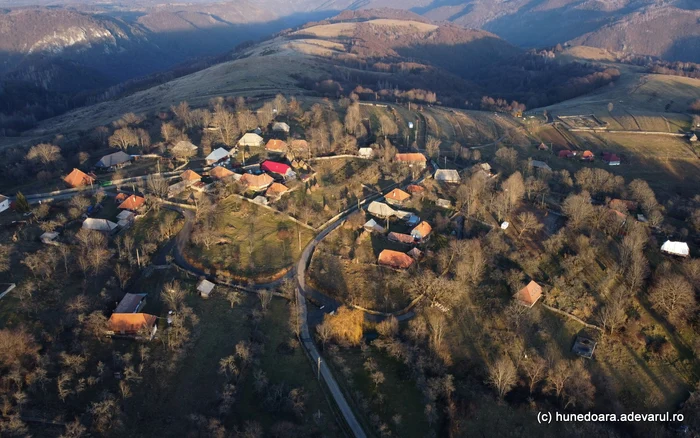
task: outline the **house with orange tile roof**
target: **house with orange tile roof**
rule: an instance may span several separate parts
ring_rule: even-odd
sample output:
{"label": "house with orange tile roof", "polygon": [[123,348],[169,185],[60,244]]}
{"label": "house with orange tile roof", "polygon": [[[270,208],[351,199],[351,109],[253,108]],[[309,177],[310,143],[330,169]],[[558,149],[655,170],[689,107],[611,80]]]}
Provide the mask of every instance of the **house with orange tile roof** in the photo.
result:
{"label": "house with orange tile roof", "polygon": [[394,161],[403,164],[414,165],[422,168],[426,167],[427,163],[427,159],[423,154],[419,153],[397,153],[394,158]]}
{"label": "house with orange tile roof", "polygon": [[120,209],[134,211],[136,211],[142,207],[145,203],[145,198],[135,195],[131,195],[126,198],[118,207]]}
{"label": "house with orange tile roof", "polygon": [[212,179],[218,180],[222,180],[226,178],[232,177],[234,174],[232,171],[222,166],[215,166],[209,173],[209,174]]}
{"label": "house with orange tile roof", "polygon": [[428,239],[432,230],[431,226],[427,221],[422,221],[411,231],[411,235],[415,240],[420,242],[424,241]]}
{"label": "house with orange tile roof", "polygon": [[153,315],[142,313],[113,313],[108,322],[108,329],[106,334],[110,336],[143,337],[150,339],[154,337],[157,330],[157,317]]}
{"label": "house with orange tile roof", "polygon": [[277,139],[271,139],[266,143],[265,149],[270,152],[279,153],[286,153],[288,149],[288,145],[285,141]]}
{"label": "house with orange tile roof", "polygon": [[280,198],[283,194],[289,190],[287,187],[279,183],[275,182],[270,185],[266,191],[265,195],[269,198],[276,199]]}
{"label": "house with orange tile roof", "polygon": [[395,205],[401,205],[409,199],[411,195],[400,189],[396,188],[389,193],[385,195],[385,199],[388,204]]}
{"label": "house with orange tile roof", "polygon": [[181,174],[180,177],[183,181],[185,181],[193,183],[201,180],[201,175],[200,175],[195,172],[191,170],[187,170]]}
{"label": "house with orange tile roof", "polygon": [[533,307],[537,301],[541,298],[542,294],[542,288],[539,284],[534,281],[530,281],[530,283],[512,296],[517,300],[519,304],[523,305],[529,308]]}
{"label": "house with orange tile roof", "polygon": [[256,191],[260,191],[265,189],[269,187],[274,181],[274,179],[270,175],[266,174],[255,175],[253,174],[244,174],[239,181],[243,184],[250,190]]}
{"label": "house with orange tile roof", "polygon": [[378,264],[396,269],[407,269],[414,263],[414,259],[407,254],[396,251],[385,249],[379,255],[378,260]]}
{"label": "house with orange tile roof", "polygon": [[96,180],[95,176],[87,174],[76,168],[75,168],[64,178],[64,182],[71,187],[75,188],[93,184]]}

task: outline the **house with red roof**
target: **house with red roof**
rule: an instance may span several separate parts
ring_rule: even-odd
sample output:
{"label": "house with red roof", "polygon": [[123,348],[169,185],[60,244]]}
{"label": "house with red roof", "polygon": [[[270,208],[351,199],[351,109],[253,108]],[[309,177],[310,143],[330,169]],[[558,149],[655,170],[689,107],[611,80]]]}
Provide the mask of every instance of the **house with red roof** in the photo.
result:
{"label": "house with red roof", "polygon": [[145,198],[135,195],[131,195],[126,198],[118,207],[120,209],[134,211],[136,211],[142,207],[145,203]]}
{"label": "house with red roof", "polygon": [[610,166],[619,166],[621,163],[620,157],[613,153],[608,152],[604,152],[603,155],[603,161],[609,165]]}
{"label": "house with red roof", "polygon": [[287,179],[292,179],[297,175],[293,171],[289,165],[269,160],[267,160],[262,163],[260,167],[263,171],[279,175]]}
{"label": "house with red roof", "polygon": [[542,288],[539,284],[534,281],[530,281],[530,283],[512,296],[517,300],[519,304],[523,305],[529,308],[533,307],[536,302],[541,298],[542,294]]}

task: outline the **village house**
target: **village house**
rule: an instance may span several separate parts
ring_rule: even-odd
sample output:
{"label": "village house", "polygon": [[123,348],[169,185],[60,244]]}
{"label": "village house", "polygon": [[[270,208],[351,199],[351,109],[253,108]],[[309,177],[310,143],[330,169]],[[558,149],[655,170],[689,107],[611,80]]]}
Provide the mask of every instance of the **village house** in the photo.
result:
{"label": "village house", "polygon": [[386,231],[385,228],[378,224],[374,219],[369,219],[363,226],[363,228],[367,231],[371,233],[372,232],[383,233]]}
{"label": "village house", "polygon": [[131,195],[120,204],[117,208],[124,210],[137,211],[144,205],[146,201],[143,197],[135,195]]}
{"label": "village house", "polygon": [[414,260],[409,255],[396,251],[385,249],[379,255],[378,260],[378,264],[383,266],[387,266],[396,269],[407,269],[413,264]]}
{"label": "village house", "polygon": [[285,180],[294,179],[296,175],[289,165],[282,163],[267,160],[260,164],[262,165],[259,167],[264,171],[270,173],[276,174],[284,178]]}
{"label": "village house", "polygon": [[402,205],[410,198],[410,194],[407,193],[400,189],[396,188],[389,193],[385,195],[385,202],[391,205],[398,206]]}
{"label": "village house", "polygon": [[105,169],[115,169],[123,167],[130,164],[132,157],[128,154],[122,151],[119,151],[114,153],[104,156],[96,163],[95,167]]}
{"label": "village house", "polygon": [[240,182],[246,186],[248,190],[256,191],[261,191],[267,189],[275,180],[269,175],[265,174],[257,175],[249,174],[245,174],[240,178]]}
{"label": "village house", "polygon": [[566,158],[564,159],[572,158],[576,156],[576,153],[570,150],[562,150],[558,152],[558,157],[561,158]]}
{"label": "village house", "polygon": [[310,156],[310,149],[307,141],[302,139],[293,139],[290,144],[290,149],[295,156],[301,156],[302,154]]}
{"label": "village house", "polygon": [[195,172],[191,170],[187,170],[181,174],[180,177],[182,181],[190,185],[195,183],[201,181],[201,175],[200,175]]}
{"label": "village house", "polygon": [[265,149],[270,152],[273,153],[283,154],[287,152],[288,146],[286,142],[282,140],[274,139],[270,139],[265,146]]}
{"label": "village house", "polygon": [[196,154],[198,147],[190,142],[183,140],[177,143],[171,150],[171,153],[177,158],[187,158],[192,156]]}
{"label": "village house", "polygon": [[3,195],[0,195],[0,212],[2,212],[8,210],[10,207],[10,202],[9,198]]}
{"label": "village house", "polygon": [[188,181],[181,181],[176,183],[169,186],[168,189],[168,198],[176,196],[184,191],[193,184],[192,182]]}
{"label": "village house", "polygon": [[587,151],[584,151],[581,157],[581,160],[584,161],[590,162],[594,161],[595,157],[595,155],[589,150],[585,150]]}
{"label": "village house", "polygon": [[390,241],[408,245],[413,245],[415,242],[414,238],[410,235],[401,233],[393,232],[389,232],[388,236],[387,237]]}
{"label": "village house", "polygon": [[279,183],[275,182],[270,185],[266,191],[265,196],[271,199],[275,200],[281,198],[281,196],[289,190],[287,187]]}
{"label": "village house", "polygon": [[428,222],[424,221],[419,224],[411,231],[411,235],[416,241],[420,242],[424,242],[429,238],[432,228]]}
{"label": "village house", "polygon": [[76,168],[75,168],[64,178],[64,182],[72,188],[76,188],[93,184],[96,180],[96,176],[87,174]]}
{"label": "village house", "polygon": [[397,153],[394,158],[394,161],[398,163],[405,164],[418,167],[419,168],[425,168],[427,165],[427,159],[423,154],[419,153]]}
{"label": "village house", "polygon": [[613,153],[605,152],[603,155],[602,160],[607,164],[610,166],[619,166],[621,163],[620,157]]}
{"label": "village house", "polygon": [[441,183],[459,183],[461,179],[459,174],[457,170],[451,169],[439,169],[435,171],[434,178],[437,181]]}
{"label": "village house", "polygon": [[100,232],[111,233],[117,229],[118,226],[119,225],[106,219],[86,218],[82,224],[82,228]]}
{"label": "village house", "polygon": [[153,339],[157,330],[157,316],[141,313],[113,313],[108,322],[108,329],[106,334],[110,336],[120,336],[136,338],[141,337],[149,339]]}
{"label": "village house", "polygon": [[120,314],[137,313],[141,308],[145,306],[147,294],[138,294],[126,293],[125,295],[119,303],[113,313]]}
{"label": "village house", "polygon": [[231,152],[223,148],[217,148],[208,155],[205,159],[206,165],[213,165],[221,162],[230,159]]}
{"label": "village house", "polygon": [[661,247],[661,252],[665,254],[677,256],[685,258],[689,257],[689,247],[687,243],[667,240]]}
{"label": "village house", "polygon": [[381,219],[385,219],[395,215],[397,212],[386,204],[374,201],[370,203],[367,211],[374,216]]}
{"label": "village house", "polygon": [[115,202],[115,204],[120,204],[125,201],[128,197],[129,195],[126,193],[121,192],[116,195],[114,200]]}
{"label": "village house", "polygon": [[358,149],[358,155],[359,157],[369,159],[373,157],[374,152],[372,148],[368,147],[363,147]]}
{"label": "village house", "polygon": [[411,212],[404,211],[400,210],[396,210],[395,214],[397,218],[404,221],[409,226],[413,226],[417,225],[420,221],[420,217]]}
{"label": "village house", "polygon": [[263,145],[264,141],[262,137],[258,134],[254,133],[246,133],[238,142],[238,147],[259,147]]}
{"label": "village house", "polygon": [[519,304],[523,305],[531,309],[535,304],[542,296],[542,288],[539,284],[534,281],[530,281],[530,283],[515,294],[513,296]]}
{"label": "village house", "polygon": [[272,128],[273,132],[283,132],[287,134],[290,132],[290,127],[287,123],[281,122],[275,122]]}
{"label": "village house", "polygon": [[583,336],[577,336],[572,348],[572,352],[584,358],[591,359],[594,353],[597,343],[591,339],[587,337]]}
{"label": "village house", "polygon": [[541,169],[551,172],[552,170],[550,166],[546,163],[542,161],[536,160],[530,160],[529,164],[534,168]]}
{"label": "village house", "polygon": [[209,297],[213,290],[215,286],[215,284],[205,279],[202,279],[198,285],[197,290],[202,298],[206,299],[209,298]]}
{"label": "village house", "polygon": [[448,209],[452,208],[452,202],[446,199],[440,198],[436,200],[436,205],[442,208]]}
{"label": "village house", "polygon": [[217,180],[223,180],[230,177],[234,176],[234,172],[222,166],[215,166],[209,173],[209,175],[212,179]]}

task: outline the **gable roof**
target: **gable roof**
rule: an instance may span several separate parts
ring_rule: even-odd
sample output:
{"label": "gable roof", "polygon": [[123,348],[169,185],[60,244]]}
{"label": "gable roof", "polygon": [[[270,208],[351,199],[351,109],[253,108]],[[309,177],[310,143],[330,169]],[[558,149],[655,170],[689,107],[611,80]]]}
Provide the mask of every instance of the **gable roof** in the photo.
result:
{"label": "gable roof", "polygon": [[268,150],[278,152],[286,152],[287,150],[287,144],[285,141],[277,139],[270,139],[267,143],[265,147],[267,151]]}
{"label": "gable roof", "polygon": [[378,261],[379,264],[399,269],[405,269],[409,267],[413,264],[414,260],[407,254],[396,251],[385,249],[379,254]]}
{"label": "gable roof", "polygon": [[129,195],[126,193],[121,192],[117,194],[115,198],[115,202],[120,202],[120,203],[127,199]]}
{"label": "gable roof", "polygon": [[93,183],[94,183],[95,179],[94,177],[87,174],[76,168],[75,168],[63,179],[67,184],[73,187],[78,187]]}
{"label": "gable roof", "polygon": [[667,253],[681,256],[685,257],[689,256],[689,247],[687,243],[683,242],[677,242],[668,240],[661,246],[661,251]]}
{"label": "gable roof", "polygon": [[368,212],[373,215],[384,218],[389,217],[395,214],[397,212],[386,204],[375,201],[372,201],[368,207]]}
{"label": "gable roof", "polygon": [[142,313],[113,313],[109,320],[109,325],[111,330],[116,333],[135,333],[145,327],[149,328],[155,325],[157,317],[153,315]]}
{"label": "gable roof", "polygon": [[422,257],[423,253],[422,251],[415,247],[408,251],[408,253],[407,254],[417,260],[418,259]]}
{"label": "gable roof", "polygon": [[399,202],[402,202],[410,198],[410,194],[405,192],[401,189],[395,188],[389,193],[384,196],[388,200]]}
{"label": "gable roof", "polygon": [[411,232],[411,236],[422,239],[426,238],[430,233],[431,233],[432,229],[431,225],[427,222],[423,221],[417,225]]}
{"label": "gable roof", "polygon": [[128,220],[135,216],[136,215],[132,212],[127,210],[123,210],[116,216],[120,221],[124,220]]}
{"label": "gable roof", "polygon": [[135,195],[131,195],[117,207],[120,209],[135,210],[143,206],[145,202],[145,198]]}
{"label": "gable roof", "polygon": [[521,303],[531,308],[540,298],[542,294],[542,288],[539,284],[534,281],[530,281],[530,283],[512,296],[515,298]]}
{"label": "gable roof", "polygon": [[97,162],[95,166],[98,167],[106,168],[122,164],[131,160],[131,156],[122,151],[120,151],[104,156]]}
{"label": "gable roof", "polygon": [[83,221],[82,228],[98,231],[111,231],[117,228],[117,224],[106,219],[88,218]]}
{"label": "gable roof", "polygon": [[371,229],[378,232],[383,233],[385,230],[382,226],[377,223],[374,219],[369,219],[363,226],[363,228],[367,229]]}
{"label": "gable roof", "polygon": [[427,160],[423,154],[419,153],[397,153],[395,156],[395,162],[426,162]]}
{"label": "gable roof", "polygon": [[272,197],[276,197],[281,196],[281,195],[289,190],[287,187],[282,184],[275,182],[268,187],[268,188],[266,192],[266,196]]}
{"label": "gable roof", "polygon": [[451,169],[439,169],[435,171],[434,178],[436,181],[453,182],[459,182],[461,178],[457,170]]}
{"label": "gable roof", "polygon": [[536,160],[531,160],[530,163],[532,167],[549,170],[550,171],[552,170],[550,166],[546,163],[542,161]]}
{"label": "gable roof", "polygon": [[585,150],[582,155],[582,158],[585,159],[594,159],[595,156],[594,155],[590,150]]}
{"label": "gable roof", "polygon": [[240,145],[259,145],[263,143],[263,138],[259,135],[255,133],[245,133],[241,138],[238,143]]}
{"label": "gable roof", "polygon": [[202,177],[200,175],[193,171],[188,169],[180,175],[180,178],[184,181],[197,181],[201,180]]}
{"label": "gable roof", "polygon": [[249,187],[254,188],[263,188],[267,187],[273,183],[274,179],[270,176],[266,174],[257,175],[249,174],[245,174],[241,177],[240,181]]}
{"label": "gable roof", "polygon": [[114,312],[116,314],[129,313],[133,313],[137,311],[140,305],[147,295],[145,294],[135,294],[127,293],[119,303],[116,308]]}
{"label": "gable roof", "polygon": [[394,232],[389,232],[388,236],[387,236],[389,240],[405,244],[411,244],[411,245],[415,243],[413,236],[406,234]]}
{"label": "gable roof", "polygon": [[287,123],[281,122],[275,122],[272,127],[273,131],[280,131],[289,132],[290,128],[290,127]]}
{"label": "gable roof", "polygon": [[223,148],[218,148],[213,151],[206,157],[206,161],[212,161],[217,162],[226,158],[230,156],[230,152],[227,150]]}
{"label": "gable roof", "polygon": [[408,192],[413,194],[418,193],[423,193],[425,190],[425,188],[419,185],[412,184],[408,186],[407,189]]}
{"label": "gable roof", "polygon": [[223,179],[231,176],[235,173],[230,170],[224,167],[220,166],[215,166],[209,173],[210,176],[215,179]]}
{"label": "gable roof", "polygon": [[277,174],[284,175],[292,169],[289,165],[282,163],[266,160],[260,165],[261,169],[267,172],[275,173]]}
{"label": "gable roof", "polygon": [[174,151],[189,152],[193,152],[197,150],[198,148],[197,146],[188,141],[182,140],[181,140],[171,149]]}
{"label": "gable roof", "polygon": [[206,296],[207,296],[211,293],[215,286],[215,284],[205,279],[202,279],[202,280],[197,287],[197,290],[202,294]]}

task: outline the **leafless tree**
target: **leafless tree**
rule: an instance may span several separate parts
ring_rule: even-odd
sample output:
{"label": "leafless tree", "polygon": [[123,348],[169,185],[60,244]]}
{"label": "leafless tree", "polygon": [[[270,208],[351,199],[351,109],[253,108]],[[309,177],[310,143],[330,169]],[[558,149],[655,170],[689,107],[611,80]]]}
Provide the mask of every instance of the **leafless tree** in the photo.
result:
{"label": "leafless tree", "polygon": [[516,150],[512,148],[502,147],[496,151],[496,162],[501,166],[502,166],[507,173],[511,173],[515,171],[517,165],[518,159],[518,154]]}
{"label": "leafless tree", "polygon": [[535,233],[542,229],[543,225],[532,212],[523,212],[518,215],[517,218],[518,225],[520,229],[518,236],[522,237],[523,234],[528,233]]}
{"label": "leafless tree", "polygon": [[547,361],[540,356],[534,351],[529,351],[527,355],[526,359],[521,362],[521,366],[526,377],[527,377],[529,385],[529,391],[531,395],[538,384],[545,379],[547,371]]}
{"label": "leafless tree", "polygon": [[426,143],[426,151],[429,157],[435,159],[439,158],[440,150],[441,140],[437,138],[432,136],[428,136]]}
{"label": "leafless tree", "polygon": [[682,321],[690,318],[694,315],[696,307],[695,293],[693,287],[682,275],[676,274],[662,276],[651,290],[649,298],[653,305],[659,309],[673,321]]}
{"label": "leafless tree", "polygon": [[162,175],[158,174],[150,174],[147,178],[146,184],[149,191],[159,198],[164,199],[168,198],[168,189],[169,187],[168,182]]}
{"label": "leafless tree", "polygon": [[259,291],[258,292],[258,297],[260,301],[261,307],[263,314],[266,314],[273,297],[274,296],[272,292],[268,290],[261,290]]}
{"label": "leafless tree", "polygon": [[238,304],[239,304],[243,301],[243,297],[240,292],[239,292],[235,290],[228,290],[225,295],[226,299],[230,304],[231,308],[233,308]]}
{"label": "leafless tree", "polygon": [[235,137],[240,131],[235,115],[230,112],[223,106],[217,106],[212,118],[212,123],[218,132],[222,143],[229,146],[233,144]]}
{"label": "leafless tree", "polygon": [[594,210],[592,205],[590,195],[584,191],[579,194],[573,194],[568,196],[565,200],[562,207],[563,211],[569,219],[569,223],[573,229],[577,229],[585,224],[589,220],[592,215]]}
{"label": "leafless tree", "polygon": [[119,148],[125,150],[131,146],[137,146],[139,143],[139,138],[137,134],[133,129],[129,128],[120,128],[115,131],[111,137],[110,135],[108,142],[110,146]]}
{"label": "leafless tree", "polygon": [[60,148],[55,145],[44,143],[31,147],[28,152],[26,158],[31,161],[38,161],[44,168],[59,161],[62,159]]}
{"label": "leafless tree", "polygon": [[176,106],[171,106],[171,110],[175,115],[180,122],[186,129],[190,129],[193,125],[193,122],[189,105],[186,101],[182,101]]}
{"label": "leafless tree", "polygon": [[178,311],[184,302],[186,293],[179,281],[171,281],[163,286],[162,295],[163,300],[169,309],[174,311]]}
{"label": "leafless tree", "polygon": [[360,130],[361,120],[360,107],[358,102],[354,102],[347,108],[346,115],[344,121],[345,128],[348,133],[358,136]]}
{"label": "leafless tree", "polygon": [[489,381],[496,389],[498,394],[501,399],[514,387],[517,381],[517,371],[511,359],[507,356],[502,356],[493,364],[489,370]]}

